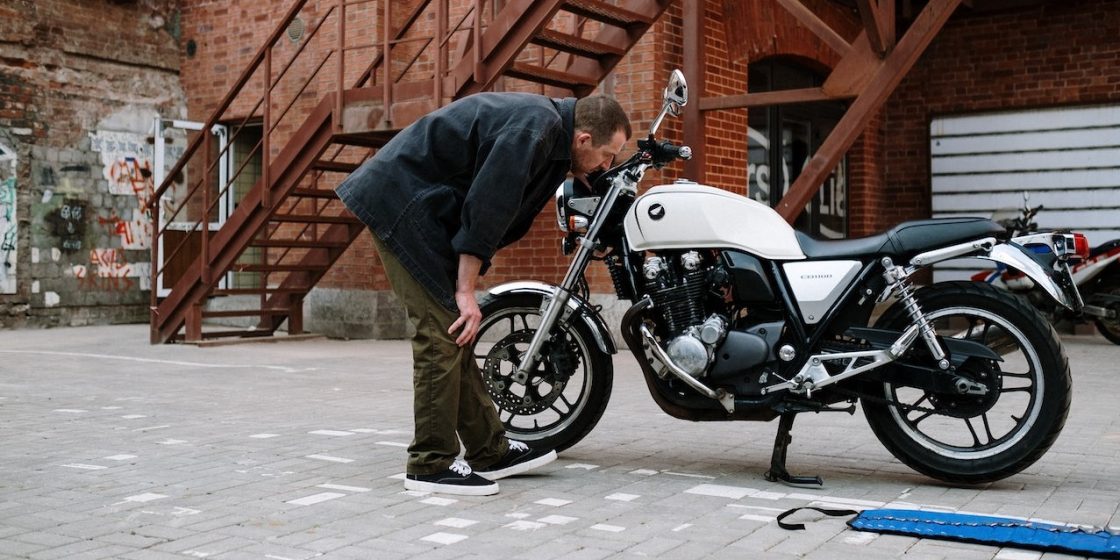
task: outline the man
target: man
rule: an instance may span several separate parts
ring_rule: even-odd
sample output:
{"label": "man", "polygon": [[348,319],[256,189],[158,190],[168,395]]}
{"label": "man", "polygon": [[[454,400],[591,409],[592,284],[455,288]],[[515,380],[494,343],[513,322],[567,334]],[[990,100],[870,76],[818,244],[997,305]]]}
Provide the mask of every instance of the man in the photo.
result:
{"label": "man", "polygon": [[[405,489],[468,495],[490,495],[498,492],[497,479],[527,471],[556,459],[555,450],[533,449],[521,442],[508,440],[471,351],[482,318],[475,294],[478,278],[487,271],[495,251],[523,237],[569,171],[581,180],[590,172],[608,168],[632,134],[628,118],[617,102],[605,96],[559,100],[523,93],[483,93],[466,97],[427,115],[398,134],[340,185],[336,191],[348,208],[370,228],[390,282],[416,332],[412,340],[414,359],[414,440],[409,444]],[[465,461],[458,460],[460,438],[465,448]]]}

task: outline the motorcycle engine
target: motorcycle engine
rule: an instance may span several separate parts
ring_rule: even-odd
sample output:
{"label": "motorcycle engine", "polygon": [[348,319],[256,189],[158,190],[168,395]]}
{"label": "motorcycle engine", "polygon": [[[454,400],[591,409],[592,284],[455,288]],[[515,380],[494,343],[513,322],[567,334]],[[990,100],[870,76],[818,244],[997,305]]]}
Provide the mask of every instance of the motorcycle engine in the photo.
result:
{"label": "motorcycle engine", "polygon": [[727,320],[715,312],[705,316],[705,301],[709,292],[710,278],[713,268],[698,251],[687,251],[676,254],[668,254],[648,257],[643,264],[643,272],[646,282],[646,290],[659,312],[658,331],[663,340],[668,340],[665,350],[676,365],[693,376],[703,376],[714,359],[715,351],[727,336]]}

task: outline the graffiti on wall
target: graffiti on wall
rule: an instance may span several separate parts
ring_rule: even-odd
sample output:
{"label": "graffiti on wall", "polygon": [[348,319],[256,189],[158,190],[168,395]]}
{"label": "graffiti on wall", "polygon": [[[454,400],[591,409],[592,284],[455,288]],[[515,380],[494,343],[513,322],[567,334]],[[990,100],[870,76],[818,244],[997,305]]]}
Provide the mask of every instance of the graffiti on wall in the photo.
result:
{"label": "graffiti on wall", "polygon": [[152,167],[152,149],[143,135],[127,132],[99,130],[90,134],[92,150],[100,153],[103,166],[103,177],[107,180],[109,192],[113,195],[134,197],[138,203],[130,220],[114,215],[99,221],[102,225],[109,228],[113,234],[120,236],[123,248],[142,250],[151,248],[151,213],[146,209],[154,195],[155,188]]}
{"label": "graffiti on wall", "polygon": [[12,294],[16,292],[17,284],[16,270],[17,258],[18,220],[17,216],[16,175],[17,160],[14,151],[0,144],[0,294]]}
{"label": "graffiti on wall", "polygon": [[142,290],[150,290],[150,262],[126,262],[122,249],[92,249],[89,253],[90,265],[72,265],[72,272],[83,289],[111,291],[128,291],[138,288]]}
{"label": "graffiti on wall", "polygon": [[59,249],[65,253],[74,253],[83,249],[82,245],[85,234],[87,203],[80,199],[65,198],[60,206],[47,215],[44,220],[51,234],[59,239]]}

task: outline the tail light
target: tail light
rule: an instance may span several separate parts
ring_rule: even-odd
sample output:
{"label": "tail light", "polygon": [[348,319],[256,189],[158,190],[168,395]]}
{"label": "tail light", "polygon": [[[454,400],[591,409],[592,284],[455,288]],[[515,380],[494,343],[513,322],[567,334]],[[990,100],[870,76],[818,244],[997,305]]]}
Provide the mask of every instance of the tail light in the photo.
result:
{"label": "tail light", "polygon": [[1088,259],[1091,251],[1090,245],[1086,236],[1080,233],[1074,233],[1074,242],[1077,255],[1083,259]]}

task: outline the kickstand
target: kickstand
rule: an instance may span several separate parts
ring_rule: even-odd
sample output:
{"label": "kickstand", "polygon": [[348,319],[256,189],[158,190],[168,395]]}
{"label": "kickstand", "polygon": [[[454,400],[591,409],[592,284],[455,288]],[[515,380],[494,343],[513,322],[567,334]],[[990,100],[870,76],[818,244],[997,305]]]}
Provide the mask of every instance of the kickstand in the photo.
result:
{"label": "kickstand", "polygon": [[823,480],[818,476],[794,476],[787,471],[785,466],[788,447],[792,440],[790,433],[796,412],[782,412],[780,417],[778,430],[775,439],[770,469],[764,475],[765,479],[771,482],[782,482],[795,485],[810,485],[823,486]]}

